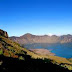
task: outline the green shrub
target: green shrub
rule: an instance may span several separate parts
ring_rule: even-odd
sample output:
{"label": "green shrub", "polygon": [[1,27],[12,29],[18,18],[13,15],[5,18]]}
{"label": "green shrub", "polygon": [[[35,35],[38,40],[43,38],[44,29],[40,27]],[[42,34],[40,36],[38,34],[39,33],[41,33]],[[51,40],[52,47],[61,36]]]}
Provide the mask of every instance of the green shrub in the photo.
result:
{"label": "green shrub", "polygon": [[0,55],[4,54],[3,53],[3,50],[1,48],[0,50]]}
{"label": "green shrub", "polygon": [[21,60],[25,60],[24,57],[20,56],[19,59]]}

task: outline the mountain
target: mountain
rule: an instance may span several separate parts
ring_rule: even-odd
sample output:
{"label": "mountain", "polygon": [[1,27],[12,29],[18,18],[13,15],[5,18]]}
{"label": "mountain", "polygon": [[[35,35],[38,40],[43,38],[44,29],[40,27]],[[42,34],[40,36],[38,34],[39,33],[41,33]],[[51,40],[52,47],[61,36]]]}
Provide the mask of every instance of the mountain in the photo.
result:
{"label": "mountain", "polygon": [[24,35],[19,37],[13,37],[15,36],[9,38],[16,42],[22,45],[25,44],[39,43],[67,43],[72,42],[72,35],[69,34],[67,35],[58,36],[54,35],[50,36],[46,35],[41,36],[35,35],[33,35],[29,33],[28,33]]}
{"label": "mountain", "polygon": [[[17,71],[15,72],[19,71],[22,72],[20,71],[27,72],[46,72],[44,71],[50,72],[54,72],[52,71],[57,72],[71,72],[72,68],[72,63],[70,58],[68,61],[68,59],[55,56],[45,55],[40,55],[33,52],[24,48],[23,48],[17,43],[13,41],[8,38],[8,35],[6,31],[0,30],[0,72],[13,72]],[[26,34],[28,35],[25,35],[31,38],[33,36],[29,34],[30,35]],[[35,37],[34,35],[33,37]]]}

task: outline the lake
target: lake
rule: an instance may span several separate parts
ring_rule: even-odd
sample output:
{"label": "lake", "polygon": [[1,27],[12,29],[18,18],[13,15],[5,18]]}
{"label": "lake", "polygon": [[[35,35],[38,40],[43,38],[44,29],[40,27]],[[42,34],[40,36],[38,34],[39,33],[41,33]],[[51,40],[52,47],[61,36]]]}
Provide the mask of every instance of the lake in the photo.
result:
{"label": "lake", "polygon": [[53,44],[43,43],[35,43],[33,44],[28,44],[24,45],[25,48],[30,49],[39,49],[43,48],[44,49],[48,49],[49,50],[57,56],[67,58],[72,58],[72,43],[63,43],[65,44],[57,43]]}

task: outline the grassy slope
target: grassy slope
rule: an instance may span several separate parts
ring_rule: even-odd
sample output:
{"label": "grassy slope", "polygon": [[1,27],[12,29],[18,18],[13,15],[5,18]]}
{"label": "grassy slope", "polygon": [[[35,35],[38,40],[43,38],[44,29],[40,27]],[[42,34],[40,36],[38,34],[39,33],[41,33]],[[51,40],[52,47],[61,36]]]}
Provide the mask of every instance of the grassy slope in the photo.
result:
{"label": "grassy slope", "polygon": [[[0,55],[6,56],[5,57],[12,57],[12,58],[16,58],[21,60],[27,60],[25,59],[26,57],[24,57],[24,56],[31,56],[32,59],[42,59],[42,60],[45,60],[46,59],[46,62],[47,62],[47,59],[50,60],[50,61],[52,64],[55,64],[65,68],[68,68],[69,70],[72,70],[72,63],[68,60],[66,58],[57,57],[57,56],[43,56],[43,55],[37,55],[37,54],[35,54],[34,53],[27,50],[27,49],[20,47],[20,45],[10,40],[10,39],[0,36]],[[23,56],[23,55],[25,55]]]}

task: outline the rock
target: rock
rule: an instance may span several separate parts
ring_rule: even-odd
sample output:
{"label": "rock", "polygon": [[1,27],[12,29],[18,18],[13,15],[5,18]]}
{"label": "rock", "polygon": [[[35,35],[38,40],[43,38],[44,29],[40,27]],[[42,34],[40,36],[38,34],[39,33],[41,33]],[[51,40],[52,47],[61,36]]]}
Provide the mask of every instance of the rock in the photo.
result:
{"label": "rock", "polygon": [[7,32],[0,29],[0,36],[2,36],[8,38],[8,33]]}

